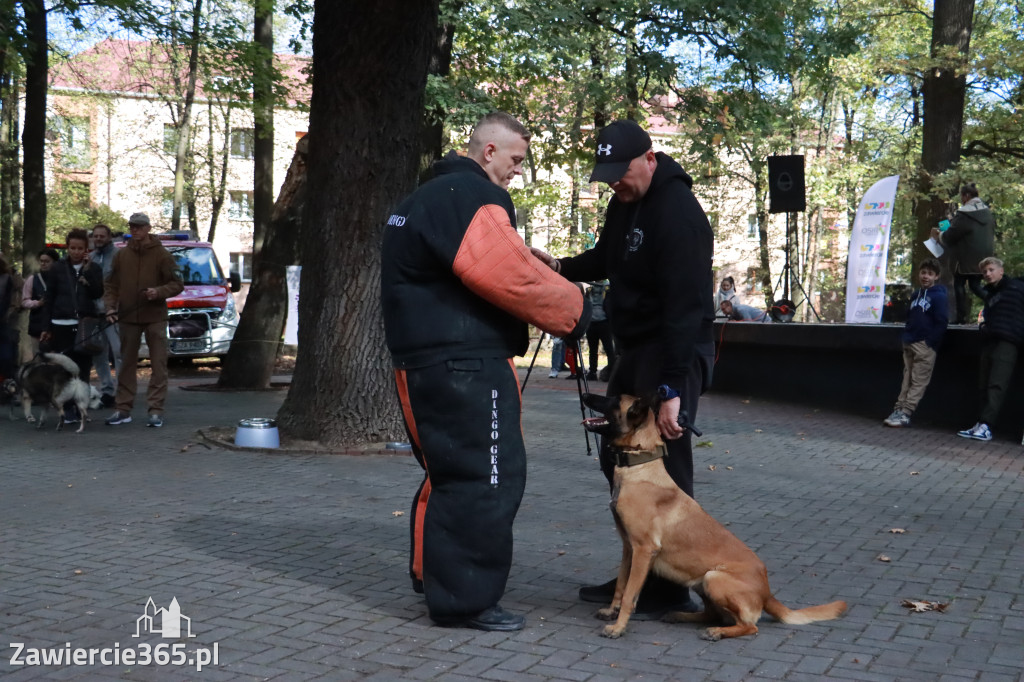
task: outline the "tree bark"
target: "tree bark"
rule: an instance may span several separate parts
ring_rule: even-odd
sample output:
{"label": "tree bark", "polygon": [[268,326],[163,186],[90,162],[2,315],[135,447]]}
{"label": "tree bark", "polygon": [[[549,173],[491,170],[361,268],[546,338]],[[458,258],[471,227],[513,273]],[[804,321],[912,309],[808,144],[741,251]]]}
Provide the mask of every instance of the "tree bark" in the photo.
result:
{"label": "tree bark", "polygon": [[[202,0],[195,0],[192,18],[192,29],[189,35],[189,55],[187,79],[181,118],[179,124],[175,163],[175,180],[173,194],[172,221],[172,230],[179,230],[181,223],[181,211],[185,197],[186,171],[191,140],[192,111],[198,75],[198,58],[202,13]],[[195,239],[199,238],[196,223],[190,217],[190,231]]]}
{"label": "tree bark", "polygon": [[406,437],[395,394],[393,372],[385,343],[380,304],[380,240],[389,211],[416,185],[425,84],[431,46],[437,31],[439,0],[383,0],[372,3],[350,0],[315,0],[314,7],[313,53],[313,85],[309,130],[310,144],[307,204],[303,222],[302,275],[299,308],[299,353],[291,387],[278,416],[283,432],[327,444],[375,442]]}
{"label": "tree bark", "polygon": [[287,265],[298,263],[302,214],[306,200],[308,136],[299,141],[280,194],[274,207],[271,224],[265,244],[266,257],[255,262],[252,284],[231,346],[223,363],[218,385],[222,387],[256,389],[266,388],[270,386],[280,341],[285,325],[288,307],[287,290]]}
{"label": "tree bark", "polygon": [[256,58],[254,62],[253,95],[254,130],[253,258],[253,266],[258,266],[263,250],[274,207],[274,184],[273,173],[274,151],[274,79],[273,22],[274,0],[257,0],[255,4],[254,41],[256,45]]}
{"label": "tree bark", "polygon": [[922,87],[923,113],[921,170],[918,180],[919,193],[923,198],[916,207],[917,231],[913,253],[915,263],[930,256],[923,244],[932,229],[946,214],[950,197],[946,191],[937,193],[934,184],[936,176],[956,166],[960,158],[966,91],[966,69],[973,23],[974,0],[936,0],[934,8],[931,54],[933,65],[925,74]]}
{"label": "tree bark", "polygon": [[45,167],[44,163],[48,76],[47,20],[46,9],[42,0],[24,0],[26,53],[25,102],[23,130],[22,134],[24,205],[24,224],[23,243],[25,272],[35,272],[37,262],[36,255],[45,245],[46,217]]}
{"label": "tree bark", "polygon": [[[431,49],[427,74],[444,78],[450,75],[455,26],[455,19],[464,2],[451,2],[448,7],[447,14],[439,24]],[[421,184],[432,177],[432,166],[435,161],[441,158],[445,142],[443,118],[445,113],[442,108],[425,118],[423,123],[419,167],[419,177]]]}

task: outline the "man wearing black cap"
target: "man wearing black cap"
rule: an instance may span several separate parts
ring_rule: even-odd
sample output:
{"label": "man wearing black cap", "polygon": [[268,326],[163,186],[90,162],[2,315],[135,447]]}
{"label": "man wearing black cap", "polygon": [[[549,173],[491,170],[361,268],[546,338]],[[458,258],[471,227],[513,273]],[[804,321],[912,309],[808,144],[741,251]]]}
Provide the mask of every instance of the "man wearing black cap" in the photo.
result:
{"label": "man wearing black cap", "polygon": [[[614,192],[600,237],[593,248],[575,257],[556,259],[536,250],[535,254],[571,281],[611,280],[606,302],[613,333],[622,351],[609,379],[607,395],[628,394],[661,398],[657,424],[669,450],[664,462],[669,475],[684,492],[693,497],[693,464],[691,435],[676,423],[682,409],[695,424],[699,396],[710,383],[714,352],[712,275],[713,233],[705,213],[691,191],[692,180],[679,164],[663,153],[654,153],[650,136],[633,120],[619,120],[602,129],[597,139],[595,165],[590,181],[606,182]],[[698,610],[685,588],[653,576],[646,583],[633,618],[656,618],[670,610]],[[579,590],[581,600],[610,604],[615,588],[615,580]],[[615,464],[606,447],[601,452],[601,469],[611,484]]]}

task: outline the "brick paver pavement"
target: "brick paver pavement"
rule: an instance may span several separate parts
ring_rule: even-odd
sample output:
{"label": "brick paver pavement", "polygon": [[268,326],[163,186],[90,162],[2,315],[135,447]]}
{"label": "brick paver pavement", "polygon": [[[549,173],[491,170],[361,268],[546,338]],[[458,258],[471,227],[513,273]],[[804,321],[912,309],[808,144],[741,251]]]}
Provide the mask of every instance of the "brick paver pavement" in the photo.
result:
{"label": "brick paver pavement", "polygon": [[[802,626],[783,625],[764,618],[759,636],[712,643],[702,641],[697,626],[632,621],[622,640],[603,639],[593,606],[576,601],[577,587],[612,577],[620,551],[607,505],[609,494],[593,457],[587,457],[573,382],[533,375],[524,396],[524,423],[530,467],[526,495],[517,521],[515,561],[503,605],[527,615],[527,628],[514,634],[434,628],[407,577],[408,509],[421,473],[412,457],[263,454],[214,448],[198,443],[197,428],[274,414],[284,394],[187,392],[172,387],[164,429],[103,426],[99,414],[83,434],[38,432],[21,422],[0,421],[0,672],[4,680],[575,680],[589,682],[628,680],[1020,680],[1024,655],[1023,448],[1015,441],[974,442],[958,438],[949,429],[886,429],[874,420],[726,395],[707,395],[701,405],[696,491],[700,503],[761,555],[777,597],[792,608],[843,598],[852,608],[838,621]],[[13,665],[14,642],[36,650],[132,648],[182,643],[185,661],[217,647],[218,661],[197,672],[194,665]],[[149,597],[162,609],[176,597],[195,637],[133,636]],[[950,603],[946,612],[911,613],[899,603],[905,598]]]}

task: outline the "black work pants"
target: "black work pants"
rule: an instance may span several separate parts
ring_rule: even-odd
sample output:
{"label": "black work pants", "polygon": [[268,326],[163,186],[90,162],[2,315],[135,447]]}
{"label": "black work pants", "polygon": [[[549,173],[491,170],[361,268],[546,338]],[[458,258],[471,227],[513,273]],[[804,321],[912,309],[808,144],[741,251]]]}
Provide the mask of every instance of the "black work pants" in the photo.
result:
{"label": "black work pants", "polygon": [[421,580],[431,618],[472,616],[500,602],[511,566],[513,545],[512,526],[525,488],[526,460],[521,428],[521,403],[517,375],[510,359],[470,359],[449,361],[422,368],[395,371],[403,414],[415,456],[427,473],[414,499],[411,519],[412,553],[409,569],[414,580]]}
{"label": "black work pants", "polygon": [[983,344],[979,360],[979,370],[978,389],[980,406],[979,421],[991,427],[999,415],[1012,379],[1018,355],[1018,348],[1016,344],[1003,340],[990,340]]}
{"label": "black work pants", "polygon": [[[661,372],[663,360],[659,340],[621,351],[610,377],[606,395],[617,396],[626,394],[641,397],[653,398],[663,379]],[[699,395],[711,384],[714,359],[714,343],[710,326],[698,344],[688,377],[680,392],[680,411],[686,410],[691,424],[696,425]],[[667,471],[679,488],[693,498],[693,466],[692,435],[688,430],[680,439],[666,440],[667,454],[663,461]],[[614,473],[614,461],[606,442],[602,442],[600,458],[602,471],[611,486]]]}
{"label": "black work pants", "polygon": [[982,299],[984,294],[984,286],[982,282],[982,278],[980,274],[970,274],[954,273],[954,293],[956,309],[956,313],[955,324],[965,324],[971,308],[971,303],[967,291],[968,286],[976,296]]}
{"label": "black work pants", "polygon": [[613,365],[615,360],[615,352],[610,323],[607,319],[599,321],[591,321],[586,332],[586,337],[589,350],[589,370],[594,373],[598,372],[599,356],[599,344],[603,344],[609,365]]}

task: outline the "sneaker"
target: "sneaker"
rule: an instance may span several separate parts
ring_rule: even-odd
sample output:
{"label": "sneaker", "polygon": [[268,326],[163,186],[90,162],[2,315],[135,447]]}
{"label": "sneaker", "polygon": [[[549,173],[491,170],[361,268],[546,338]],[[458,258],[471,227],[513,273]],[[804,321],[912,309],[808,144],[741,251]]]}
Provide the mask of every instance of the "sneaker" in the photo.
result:
{"label": "sneaker", "polygon": [[968,438],[972,438],[972,434],[977,430],[981,423],[977,423],[969,428],[964,430],[958,431],[957,435],[961,437]]}
{"label": "sneaker", "polygon": [[888,426],[897,428],[910,426],[910,415],[900,410],[895,410],[883,423]]}
{"label": "sneaker", "polygon": [[116,411],[105,420],[105,425],[117,425],[129,423],[132,421],[130,414],[119,412],[121,411]]}
{"label": "sneaker", "polygon": [[116,402],[114,395],[108,394],[103,394],[101,397],[101,406],[109,408],[114,406]]}
{"label": "sneaker", "polygon": [[81,420],[76,416],[64,416],[63,419],[63,424],[67,425],[74,424],[78,424]]}
{"label": "sneaker", "polygon": [[553,369],[548,373],[548,378],[557,378],[559,373],[558,370]]}
{"label": "sneaker", "polygon": [[151,427],[158,428],[163,426],[162,416],[158,414],[150,414],[147,421],[146,426]]}
{"label": "sneaker", "polygon": [[598,376],[596,371],[594,370],[590,370],[586,375],[586,379],[589,381],[596,381],[598,380]]}
{"label": "sneaker", "polygon": [[987,425],[983,423],[979,423],[972,431],[969,437],[976,440],[985,441],[990,441],[992,437],[991,431]]}

